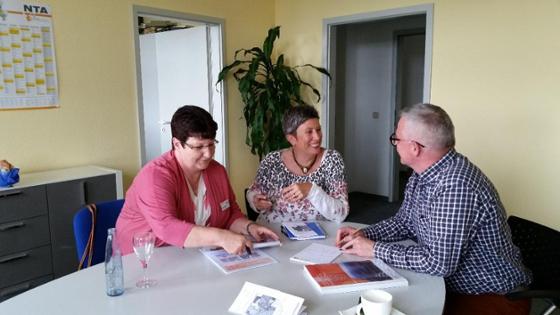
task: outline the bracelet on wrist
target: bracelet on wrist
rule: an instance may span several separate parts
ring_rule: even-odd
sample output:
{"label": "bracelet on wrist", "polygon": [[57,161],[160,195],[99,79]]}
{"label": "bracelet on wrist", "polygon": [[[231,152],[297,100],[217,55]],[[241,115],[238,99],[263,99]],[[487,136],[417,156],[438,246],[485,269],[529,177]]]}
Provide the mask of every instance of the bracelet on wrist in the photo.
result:
{"label": "bracelet on wrist", "polygon": [[246,226],[246,232],[248,236],[252,236],[252,234],[251,234],[249,229],[251,225],[255,225],[257,223],[253,222],[249,222]]}

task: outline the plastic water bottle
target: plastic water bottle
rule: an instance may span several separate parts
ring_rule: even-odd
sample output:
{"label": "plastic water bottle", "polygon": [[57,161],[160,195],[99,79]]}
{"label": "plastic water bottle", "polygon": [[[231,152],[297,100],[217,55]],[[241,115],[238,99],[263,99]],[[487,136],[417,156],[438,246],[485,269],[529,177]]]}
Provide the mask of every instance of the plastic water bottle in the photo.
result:
{"label": "plastic water bottle", "polygon": [[116,232],[115,228],[110,228],[108,231],[108,235],[106,244],[105,257],[105,266],[106,288],[106,292],[108,296],[118,296],[124,294],[124,283],[122,259],[121,252],[118,246],[116,239]]}

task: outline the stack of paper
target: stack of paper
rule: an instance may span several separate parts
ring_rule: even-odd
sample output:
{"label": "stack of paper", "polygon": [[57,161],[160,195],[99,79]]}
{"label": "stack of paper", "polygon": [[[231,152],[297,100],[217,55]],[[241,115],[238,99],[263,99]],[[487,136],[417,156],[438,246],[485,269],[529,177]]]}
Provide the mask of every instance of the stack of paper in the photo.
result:
{"label": "stack of paper", "polygon": [[291,261],[307,264],[323,264],[331,262],[338,257],[341,253],[340,249],[334,246],[323,245],[318,243],[314,243],[307,247],[290,258]]}
{"label": "stack of paper", "polygon": [[249,282],[245,282],[239,294],[229,309],[230,313],[242,315],[250,314],[283,315],[299,315],[305,308],[303,305],[304,299],[300,297],[285,293],[284,292]]}
{"label": "stack of paper", "polygon": [[289,239],[296,240],[323,239],[326,238],[326,234],[319,224],[318,222],[309,221],[307,222],[283,222],[281,226],[281,230]]}

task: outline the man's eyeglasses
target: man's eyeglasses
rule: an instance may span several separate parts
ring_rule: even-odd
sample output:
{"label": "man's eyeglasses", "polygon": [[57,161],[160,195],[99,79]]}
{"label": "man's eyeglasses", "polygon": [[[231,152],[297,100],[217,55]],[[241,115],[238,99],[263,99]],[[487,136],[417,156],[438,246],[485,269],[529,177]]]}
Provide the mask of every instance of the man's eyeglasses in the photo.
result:
{"label": "man's eyeglasses", "polygon": [[204,145],[201,145],[197,146],[191,145],[186,142],[184,144],[192,150],[197,151],[201,151],[206,148],[210,149],[211,150],[215,149],[216,144],[220,143],[219,142],[218,140],[212,140],[212,142],[208,144]]}
{"label": "man's eyeglasses", "polygon": [[414,140],[402,139],[397,138],[395,132],[394,132],[390,135],[389,139],[390,143],[394,146],[396,147],[397,143],[400,141],[408,141],[413,142],[419,145],[420,147],[425,148],[425,145],[422,144]]}

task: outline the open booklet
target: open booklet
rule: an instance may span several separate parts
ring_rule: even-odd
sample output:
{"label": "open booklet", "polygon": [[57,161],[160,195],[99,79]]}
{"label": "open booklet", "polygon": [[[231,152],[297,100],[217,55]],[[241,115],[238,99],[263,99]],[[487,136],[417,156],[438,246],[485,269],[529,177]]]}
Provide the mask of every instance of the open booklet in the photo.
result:
{"label": "open booklet", "polygon": [[218,267],[222,271],[227,274],[243,270],[256,268],[278,262],[276,260],[262,251],[254,248],[251,253],[245,253],[241,255],[230,254],[221,248],[201,248],[200,251]]}
{"label": "open booklet", "polygon": [[302,314],[302,311],[306,308],[303,305],[304,299],[300,297],[285,293],[281,291],[252,283],[250,282],[245,282],[239,294],[229,309],[232,314],[247,315],[295,315]]}
{"label": "open booklet", "polygon": [[339,293],[357,291],[369,289],[378,289],[403,286],[408,286],[408,281],[394,270],[382,261],[378,259],[373,260],[355,261],[351,261],[336,263],[309,265],[304,266],[305,273],[321,294]]}

